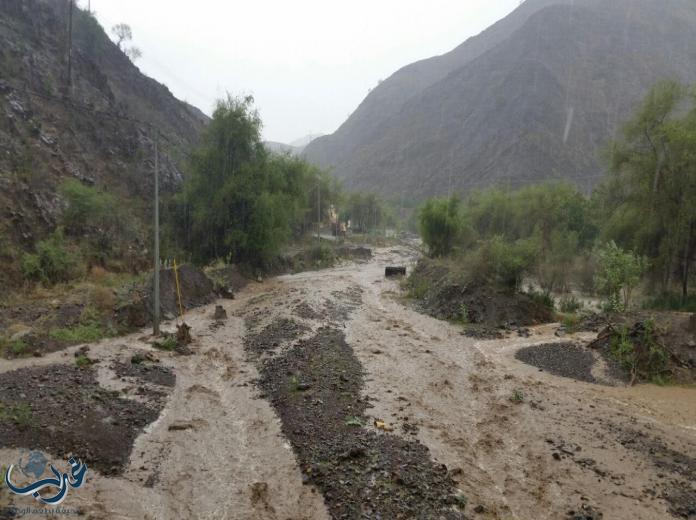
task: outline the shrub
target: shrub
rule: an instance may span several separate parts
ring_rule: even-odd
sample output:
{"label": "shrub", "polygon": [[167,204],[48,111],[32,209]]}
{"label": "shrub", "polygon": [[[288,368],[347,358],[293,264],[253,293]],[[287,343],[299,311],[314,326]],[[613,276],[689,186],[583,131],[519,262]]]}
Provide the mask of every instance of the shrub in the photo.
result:
{"label": "shrub", "polygon": [[113,311],[115,300],[113,292],[110,288],[98,286],[91,289],[89,300],[92,306],[96,309],[104,313]]}
{"label": "shrub", "polygon": [[331,247],[323,244],[319,244],[312,247],[309,253],[309,257],[312,262],[316,265],[324,266],[333,264],[334,259],[334,255],[333,251]]}
{"label": "shrub", "polygon": [[460,315],[459,322],[464,325],[466,325],[470,324],[471,320],[470,319],[468,307],[464,304],[461,304],[460,309]]}
{"label": "shrub", "polygon": [[97,323],[91,323],[87,324],[81,324],[71,328],[61,328],[53,330],[49,334],[52,338],[65,343],[74,344],[95,342],[111,335],[111,331],[103,327]]}
{"label": "shrub", "polygon": [[436,257],[446,256],[451,253],[455,245],[464,246],[467,230],[461,215],[460,201],[456,196],[451,198],[435,199],[428,200],[420,210],[419,219],[419,224],[421,236],[428,249],[431,256]]}
{"label": "shrub", "polygon": [[639,282],[647,266],[647,261],[630,251],[624,251],[612,241],[600,248],[597,252],[599,268],[595,279],[597,286],[608,298],[608,307],[612,310],[617,311],[626,310],[629,306],[633,290]]}
{"label": "shrub", "polygon": [[88,357],[83,354],[77,356],[75,360],[76,366],[80,368],[83,368],[89,366],[92,362]]}
{"label": "shrub", "polygon": [[522,391],[518,389],[514,389],[510,397],[510,401],[516,404],[521,404],[524,400],[524,395]]}
{"label": "shrub", "polygon": [[27,348],[26,344],[20,339],[21,340],[16,340],[11,343],[10,348],[13,354],[17,356],[21,356],[22,355],[26,352],[26,348]]}
{"label": "shrub", "polygon": [[0,423],[13,423],[22,428],[28,427],[32,421],[32,415],[30,407],[26,403],[14,404],[10,404],[0,401]]}
{"label": "shrub", "polygon": [[51,285],[62,282],[66,282],[74,278],[78,272],[79,260],[78,256],[71,252],[66,245],[62,234],[56,233],[51,237],[39,242],[36,247],[36,253],[32,254],[28,253],[23,256],[22,263],[22,270],[25,279],[40,282],[46,285]]}
{"label": "shrub", "polygon": [[530,270],[533,264],[533,254],[527,242],[521,241],[514,243],[507,242],[503,237],[497,236],[482,242],[477,250],[465,260],[466,268],[472,280],[476,280],[484,282],[491,282],[512,289],[519,288],[523,275]]}
{"label": "shrub", "polygon": [[655,321],[648,319],[635,325],[631,328],[624,326],[620,328],[612,339],[610,346],[610,354],[632,375],[632,382],[638,377],[648,380],[664,381],[664,373],[668,360],[668,354],[658,342]]}
{"label": "shrub", "polygon": [[564,313],[568,313],[572,314],[577,312],[583,308],[583,304],[576,297],[572,295],[565,295],[561,297],[559,303],[559,307],[560,311]]}
{"label": "shrub", "polygon": [[561,323],[568,333],[573,334],[576,330],[580,322],[580,318],[575,314],[562,314],[561,317]]}
{"label": "shrub", "polygon": [[547,308],[552,311],[555,309],[555,303],[553,299],[550,295],[540,292],[531,290],[524,294],[526,294],[535,302]]}
{"label": "shrub", "polygon": [[153,346],[158,349],[166,351],[174,351],[177,346],[177,341],[175,335],[168,335],[161,341],[153,342]]}
{"label": "shrub", "polygon": [[60,192],[67,204],[62,216],[64,227],[73,234],[81,233],[88,225],[94,227],[107,227],[113,223],[117,216],[115,199],[110,194],[100,191],[93,187],[86,185],[75,179],[67,179],[60,185]]}
{"label": "shrub", "polygon": [[664,310],[696,313],[696,295],[689,295],[685,300],[681,294],[673,294],[667,293],[645,301],[642,306],[646,309]]}

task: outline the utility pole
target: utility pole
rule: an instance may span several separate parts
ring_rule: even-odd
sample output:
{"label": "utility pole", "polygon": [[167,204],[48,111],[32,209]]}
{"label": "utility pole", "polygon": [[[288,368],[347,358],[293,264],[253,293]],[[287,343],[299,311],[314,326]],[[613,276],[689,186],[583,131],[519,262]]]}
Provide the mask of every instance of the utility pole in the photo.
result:
{"label": "utility pole", "polygon": [[72,42],[73,20],[73,16],[74,0],[69,0],[68,29],[68,39],[67,62],[67,79],[68,93],[71,88],[72,64]]}
{"label": "utility pole", "polygon": [[159,169],[158,144],[159,132],[155,128],[154,151],[154,245],[153,298],[153,335],[158,336],[160,332],[160,257],[159,230]]}
{"label": "utility pole", "polygon": [[321,216],[321,212],[320,207],[321,209],[320,202],[321,204],[320,195],[320,184],[318,180],[317,182],[317,218],[318,216],[317,225],[317,240],[320,244],[320,238]]}

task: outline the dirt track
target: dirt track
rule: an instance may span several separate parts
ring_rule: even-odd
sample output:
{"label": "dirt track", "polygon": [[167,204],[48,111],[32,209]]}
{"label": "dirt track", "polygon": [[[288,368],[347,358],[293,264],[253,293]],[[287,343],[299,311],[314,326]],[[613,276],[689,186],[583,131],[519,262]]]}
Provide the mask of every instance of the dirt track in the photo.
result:
{"label": "dirt track", "polygon": [[[168,395],[161,414],[136,440],[130,459],[119,476],[101,477],[92,464],[87,484],[66,499],[65,506],[82,508],[88,518],[146,518],[315,519],[335,517],[358,518],[360,507],[368,519],[379,516],[436,518],[447,511],[470,518],[497,519],[562,519],[566,518],[643,519],[693,518],[696,508],[696,389],[598,385],[555,376],[514,359],[521,347],[559,342],[550,326],[534,328],[530,337],[485,341],[464,337],[460,328],[417,313],[400,303],[398,282],[383,279],[384,265],[410,261],[407,249],[380,250],[370,262],[282,277],[245,288],[234,301],[222,301],[229,317],[222,325],[212,321],[213,305],[191,312],[186,318],[195,335],[192,356],[156,352],[137,335],[91,346],[98,382],[130,399],[145,401],[150,390]],[[177,377],[172,387],[116,374],[135,352],[151,352]],[[3,363],[0,375],[15,368],[73,362],[72,349],[40,358]],[[333,433],[314,448],[306,433],[320,427]],[[20,457],[17,449],[2,448],[0,462],[9,464]],[[362,394],[355,399],[337,399],[328,406],[332,390],[346,396],[354,390]],[[335,343],[345,355],[332,358],[323,337]],[[313,367],[307,348],[316,348],[322,362]],[[11,498],[16,506],[30,505],[30,498]],[[423,476],[421,482],[409,481],[413,468]],[[327,369],[344,371],[332,379],[325,377]]]}

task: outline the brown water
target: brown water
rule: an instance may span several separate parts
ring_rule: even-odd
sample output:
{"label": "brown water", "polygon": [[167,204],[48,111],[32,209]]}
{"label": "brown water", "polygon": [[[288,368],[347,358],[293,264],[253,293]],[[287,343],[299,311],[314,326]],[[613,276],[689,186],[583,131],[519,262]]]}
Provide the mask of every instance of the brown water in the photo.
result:
{"label": "brown water", "polygon": [[[459,327],[422,315],[402,303],[398,282],[383,279],[384,265],[412,263],[415,252],[406,248],[379,249],[371,262],[282,277],[248,287],[233,301],[221,301],[230,317],[222,328],[211,329],[213,305],[187,314],[195,339],[194,356],[159,355],[176,371],[177,383],[162,414],[136,441],[129,467],[121,478],[105,478],[91,472],[88,484],[71,498],[71,505],[82,507],[90,518],[322,519],[328,516],[321,497],[312,487],[304,485],[296,461],[270,405],[260,397],[253,381],[258,373],[243,353],[244,318],[253,318],[262,324],[291,315],[299,302],[320,310],[347,290],[361,288],[362,302],[346,325],[346,337],[366,371],[365,393],[375,406],[368,413],[392,426],[397,434],[417,438],[429,448],[434,459],[448,466],[469,501],[468,514],[478,505],[484,509],[475,518],[506,519],[559,519],[587,504],[603,512],[605,519],[673,519],[664,496],[674,479],[696,492],[694,478],[675,473],[668,460],[660,467],[654,456],[637,446],[655,441],[673,451],[696,459],[696,389],[645,385],[630,388],[594,385],[557,377],[517,361],[513,355],[520,347],[557,341],[551,326],[533,328],[531,337],[480,342],[463,336]],[[115,390],[125,385],[108,370],[109,359],[126,359],[145,344],[135,335],[99,344],[91,350],[100,360],[100,382]],[[72,350],[33,360],[6,363],[2,371],[33,363],[72,362]],[[0,449],[0,460],[14,460],[18,452]],[[143,486],[149,476],[158,475],[151,489]],[[189,429],[170,429],[170,425],[186,423]],[[510,400],[514,394],[523,396],[520,404]],[[636,431],[648,433],[635,443]]]}

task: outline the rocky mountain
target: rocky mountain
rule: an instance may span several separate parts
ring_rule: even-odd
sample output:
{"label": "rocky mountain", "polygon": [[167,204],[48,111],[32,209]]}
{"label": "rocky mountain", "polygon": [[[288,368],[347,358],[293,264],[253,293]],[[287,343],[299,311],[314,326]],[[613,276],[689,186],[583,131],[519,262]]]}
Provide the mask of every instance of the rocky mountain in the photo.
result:
{"label": "rocky mountain", "polygon": [[419,198],[451,192],[460,192],[497,183],[515,186],[551,178],[566,178],[589,190],[604,174],[599,152],[655,82],[670,77],[686,82],[696,82],[696,3],[690,0],[527,0],[510,15],[447,54],[405,66],[374,89],[351,116],[334,134],[314,140],[304,151],[308,159],[333,171],[350,189]]}
{"label": "rocky mountain", "polygon": [[184,154],[197,139],[208,119],[201,111],[175,98],[165,86],[144,75],[110,39],[92,15],[76,7],[72,15],[73,25],[69,32],[69,2],[55,0],[3,0],[0,4],[0,115],[0,213],[0,253],[30,249],[36,240],[53,231],[62,202],[57,187],[65,178],[74,178],[112,193],[126,204],[132,204],[134,213],[147,216],[152,190],[154,128],[160,132],[160,165],[163,190],[171,189],[181,181]]}
{"label": "rocky mountain", "polygon": [[276,153],[288,153],[292,155],[301,155],[307,146],[313,141],[324,134],[309,134],[288,144],[274,141],[265,141],[264,143],[267,149]]}
{"label": "rocky mountain", "polygon": [[303,149],[316,139],[322,137],[324,134],[309,134],[290,142],[290,145],[296,148]]}

